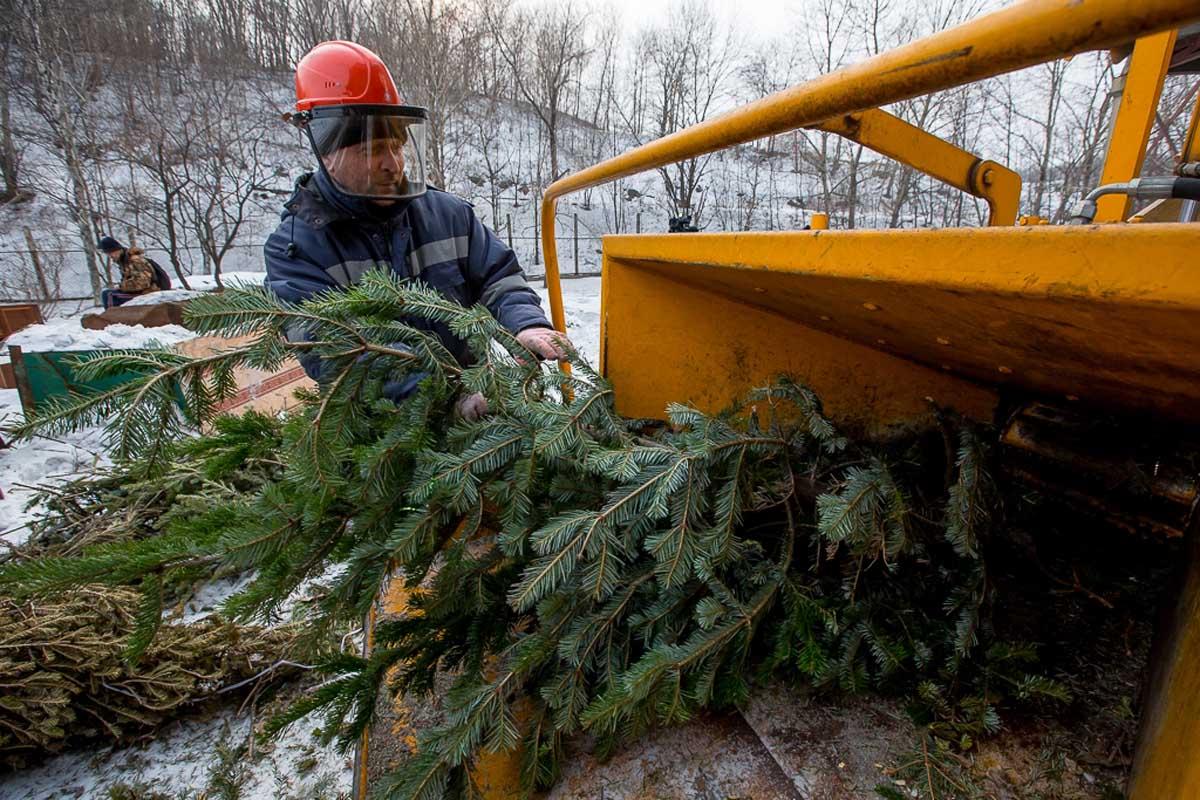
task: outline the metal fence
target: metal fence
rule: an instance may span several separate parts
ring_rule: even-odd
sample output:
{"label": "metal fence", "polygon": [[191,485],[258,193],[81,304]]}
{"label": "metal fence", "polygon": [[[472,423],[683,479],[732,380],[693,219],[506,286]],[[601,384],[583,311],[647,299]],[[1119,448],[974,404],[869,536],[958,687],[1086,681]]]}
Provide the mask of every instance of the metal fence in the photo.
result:
{"label": "metal fence", "polygon": [[[558,238],[560,263],[571,265],[562,271],[562,278],[598,277],[601,273],[594,253],[585,253],[581,259],[581,243],[600,242],[604,237],[588,233],[581,234],[579,214],[572,214],[569,224],[565,219],[559,221],[571,225],[569,234]],[[533,229],[532,233],[514,232],[513,215],[506,213],[503,226],[494,232],[522,257],[526,274],[531,278],[546,279],[541,249],[542,245],[536,204],[531,204],[533,224],[524,230]],[[0,257],[16,257],[23,260],[42,254],[85,256],[88,251],[80,247],[69,248],[39,247],[35,249],[7,248],[0,249]],[[91,294],[75,294],[48,298],[28,297],[0,297],[0,303],[37,303],[41,304],[64,301],[79,302],[93,299]],[[262,243],[231,244],[229,250],[262,249]],[[180,252],[201,252],[202,248],[194,246],[178,246]],[[209,276],[209,272],[184,273],[187,278]],[[153,255],[164,252],[163,248],[147,247],[147,251]],[[635,231],[641,233],[641,213],[637,213]],[[175,278],[174,272],[168,268],[168,272]],[[570,246],[569,256],[564,250]]]}

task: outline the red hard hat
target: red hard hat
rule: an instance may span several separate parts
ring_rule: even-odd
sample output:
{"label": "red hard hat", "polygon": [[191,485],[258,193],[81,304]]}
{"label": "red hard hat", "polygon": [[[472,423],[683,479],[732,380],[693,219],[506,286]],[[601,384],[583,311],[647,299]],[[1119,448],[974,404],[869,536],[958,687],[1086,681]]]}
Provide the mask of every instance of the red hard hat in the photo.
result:
{"label": "red hard hat", "polygon": [[295,81],[297,98],[296,107],[298,111],[307,111],[315,107],[338,105],[403,105],[402,101],[391,76],[383,61],[372,51],[358,44],[346,41],[331,41],[319,44],[300,60],[296,70]]}

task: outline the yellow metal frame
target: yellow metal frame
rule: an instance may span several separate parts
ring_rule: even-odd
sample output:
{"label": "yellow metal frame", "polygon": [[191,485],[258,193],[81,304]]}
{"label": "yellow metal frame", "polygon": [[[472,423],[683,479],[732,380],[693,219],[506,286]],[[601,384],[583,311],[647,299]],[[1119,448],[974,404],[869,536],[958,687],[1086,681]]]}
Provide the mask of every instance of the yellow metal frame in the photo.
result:
{"label": "yellow metal frame", "polygon": [[887,112],[875,109],[841,116],[816,124],[813,128],[839,135],[914,168],[945,183],[986,201],[989,207],[988,226],[1007,226],[1016,223],[1022,183],[1018,173],[996,162],[982,159]]}
{"label": "yellow metal frame", "polygon": [[1200,796],[1200,709],[1200,518],[1196,518],[1188,532],[1182,555],[1183,575],[1170,620],[1156,638],[1154,671],[1148,682],[1148,695],[1143,704],[1140,736],[1136,747],[1128,790],[1130,800],[1192,800]]}
{"label": "yellow metal frame", "polygon": [[[1139,176],[1145,159],[1147,146],[1178,32],[1172,29],[1139,39],[1135,45],[1124,75],[1121,98],[1111,129],[1108,154],[1101,174],[1100,185],[1127,182]],[[1130,215],[1132,201],[1124,195],[1112,194],[1098,199],[1095,221],[1099,223],[1123,221]]]}
{"label": "yellow metal frame", "polygon": [[866,436],[883,436],[930,411],[929,400],[990,422],[999,392],[1011,389],[1072,403],[1084,394],[1088,404],[1200,424],[1200,273],[1193,268],[1200,241],[1198,224],[1123,226],[1049,226],[932,230],[809,231],[605,237],[600,369],[617,388],[617,409],[632,417],[659,417],[669,401],[689,402],[704,410],[721,410],[747,388],[783,372],[797,376],[821,395],[828,411],[844,428]]}
{"label": "yellow metal frame", "polygon": [[[1040,226],[938,231],[826,231],[815,214],[812,232],[605,237],[600,367],[620,386],[619,409],[634,416],[659,415],[666,400],[692,399],[707,409],[723,405],[736,384],[788,370],[823,394],[830,413],[849,429],[876,435],[912,419],[932,401],[987,419],[1005,385],[1058,396],[1084,384],[1090,401],[1116,408],[1135,407],[1189,422],[1200,422],[1200,279],[1186,256],[1200,248],[1200,225],[1153,225],[1064,228]],[[1136,91],[1174,37],[1166,32],[1200,18],[1197,0],[1028,0],[688,128],[556,181],[546,190],[541,210],[547,283],[554,326],[565,331],[555,234],[555,205],[561,196],[622,177],[796,128],[817,127],[846,136],[988,201],[991,225],[1010,226],[1016,218],[1019,177],[877,110],[882,106],[1086,51],[1119,46],[1138,39],[1117,125],[1145,125],[1147,96]],[[1148,707],[1148,722],[1131,783],[1134,800],[1200,797],[1200,762],[1192,758],[1200,711],[1200,624],[1200,546],[1196,547],[1189,587],[1180,597],[1180,621]],[[514,753],[478,762],[473,774],[494,798],[515,794]],[[1142,144],[1110,154],[1111,175],[1131,177],[1139,170],[1146,137],[1119,132],[1114,141]],[[1197,122],[1193,119],[1188,152],[1196,150]],[[403,606],[400,593],[388,599],[392,611]]]}
{"label": "yellow metal frame", "polygon": [[[1092,404],[1200,423],[1200,285],[1189,256],[1200,248],[1200,225],[1168,225],[991,228],[986,230],[829,232],[815,218],[812,232],[605,237],[600,368],[618,387],[618,408],[634,416],[657,416],[667,400],[691,400],[706,408],[722,407],[736,390],[782,370],[796,375],[823,394],[830,413],[849,429],[879,436],[919,415],[931,400],[987,420],[1006,386],[1077,403],[1079,391]],[[1197,0],[1029,0],[690,127],[554,182],[546,191],[542,207],[543,241],[553,323],[565,331],[554,226],[556,201],[566,194],[663,165],[802,127],[830,129],[990,201],[992,224],[1011,224],[1019,185],[994,166],[990,185],[975,158],[918,130],[891,140],[884,131],[899,128],[876,108],[1082,52],[1136,43],[1115,122],[1103,182],[1120,182],[1138,176],[1176,29],[1200,19]],[[1200,668],[1200,541],[1193,529],[1187,581],[1147,701],[1129,794],[1135,800],[1200,798]],[[1117,197],[1103,199],[1098,222],[1123,219],[1128,203]],[[1188,136],[1188,160],[1200,159],[1200,102]]]}
{"label": "yellow metal frame", "polygon": [[566,194],[674,162],[858,112],[874,109],[905,99],[947,89],[1082,52],[1113,47],[1150,35],[1177,28],[1200,17],[1195,0],[1028,0],[770,96],[736,110],[649,143],[554,182],[543,195],[542,218],[546,274],[553,325],[565,332],[555,234],[555,210],[558,199]]}

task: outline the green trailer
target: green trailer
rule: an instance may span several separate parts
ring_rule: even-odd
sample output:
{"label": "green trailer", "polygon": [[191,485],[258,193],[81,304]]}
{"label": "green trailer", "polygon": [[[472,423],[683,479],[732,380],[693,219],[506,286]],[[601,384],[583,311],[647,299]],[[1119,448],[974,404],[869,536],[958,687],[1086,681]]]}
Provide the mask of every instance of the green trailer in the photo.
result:
{"label": "green trailer", "polygon": [[23,352],[21,347],[13,345],[9,347],[13,371],[23,410],[28,414],[46,401],[66,397],[70,394],[88,394],[102,392],[139,377],[140,373],[132,371],[92,381],[83,381],[77,377],[73,365],[78,360],[111,352],[104,350],[86,350],[35,352]]}

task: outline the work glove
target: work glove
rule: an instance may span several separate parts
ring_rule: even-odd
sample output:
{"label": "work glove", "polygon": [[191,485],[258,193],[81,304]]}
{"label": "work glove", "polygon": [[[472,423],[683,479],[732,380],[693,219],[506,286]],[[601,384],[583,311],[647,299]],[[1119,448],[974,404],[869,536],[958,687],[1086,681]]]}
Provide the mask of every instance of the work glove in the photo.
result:
{"label": "work glove", "polygon": [[570,347],[570,343],[564,334],[550,328],[537,327],[526,329],[517,334],[518,341],[526,348],[544,359],[561,359],[566,357],[566,351],[563,346],[563,342]]}
{"label": "work glove", "polygon": [[488,414],[488,401],[483,394],[477,392],[462,397],[456,402],[455,409],[456,414],[465,421],[474,422]]}

